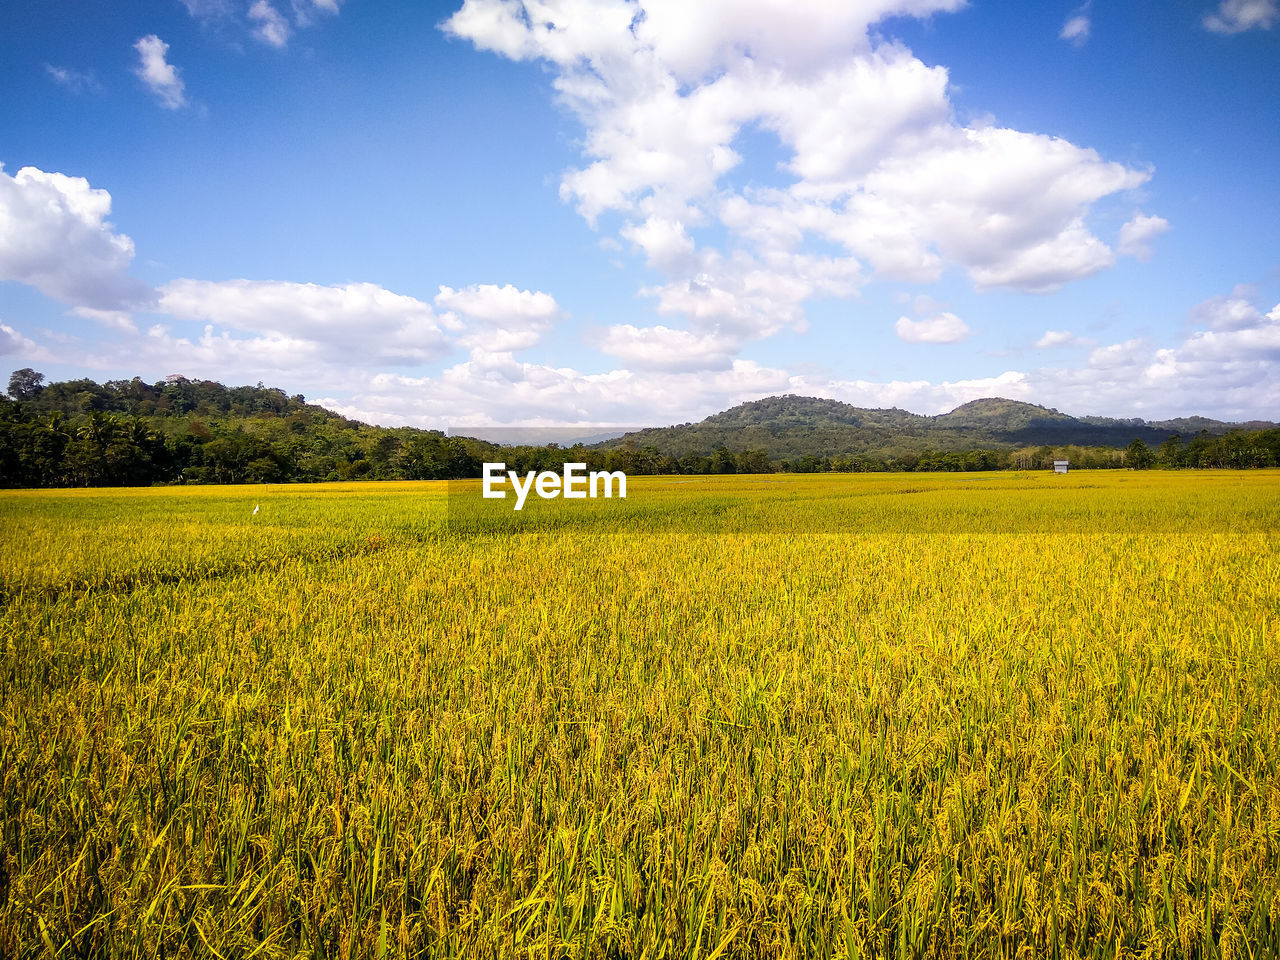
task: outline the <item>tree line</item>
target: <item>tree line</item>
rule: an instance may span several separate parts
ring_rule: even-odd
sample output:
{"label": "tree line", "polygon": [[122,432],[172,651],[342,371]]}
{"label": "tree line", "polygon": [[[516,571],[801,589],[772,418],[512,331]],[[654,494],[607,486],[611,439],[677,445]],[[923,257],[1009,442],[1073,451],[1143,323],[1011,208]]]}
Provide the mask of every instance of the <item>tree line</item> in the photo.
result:
{"label": "tree line", "polygon": [[731,450],[726,446],[676,457],[625,438],[608,447],[542,445],[506,446],[414,428],[374,428],[264,385],[228,388],[217,382],[174,377],[150,384],[138,378],[99,383],[86,379],[47,384],[39,372],[28,368],[13,372],[7,396],[0,398],[0,487],[112,486],[190,483],[303,482],[346,480],[411,480],[479,477],[483,462],[501,460],[517,471],[560,469],[565,462],[583,462],[592,470],[621,470],[629,474],[731,474],[902,471],[1036,470],[1050,468],[1053,460],[1068,459],[1074,467],[1246,468],[1280,465],[1280,429],[1168,439],[1154,450],[1138,439],[1126,449],[1069,446],[951,451],[890,450],[885,456],[807,454],[773,459],[766,449]]}

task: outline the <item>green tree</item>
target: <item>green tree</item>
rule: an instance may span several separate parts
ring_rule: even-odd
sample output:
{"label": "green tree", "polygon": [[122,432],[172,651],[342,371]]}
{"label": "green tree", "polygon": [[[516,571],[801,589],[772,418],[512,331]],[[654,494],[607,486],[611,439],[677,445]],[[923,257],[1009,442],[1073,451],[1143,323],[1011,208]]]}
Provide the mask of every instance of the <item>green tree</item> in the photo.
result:
{"label": "green tree", "polygon": [[762,449],[754,449],[740,452],[736,457],[736,468],[738,473],[765,473],[772,472],[772,467],[767,452]]}
{"label": "green tree", "polygon": [[1174,434],[1163,442],[1158,449],[1157,460],[1160,466],[1167,468],[1174,468],[1182,466],[1182,440],[1179,434]]}
{"label": "green tree", "polygon": [[12,372],[8,387],[8,395],[16,400],[23,401],[34,399],[44,390],[44,375],[31,368],[23,368]]}
{"label": "green tree", "polygon": [[1147,469],[1154,463],[1154,456],[1144,441],[1136,437],[1126,450],[1125,455],[1125,465],[1133,469]]}
{"label": "green tree", "polygon": [[735,455],[722,444],[714,450],[711,457],[710,469],[712,473],[723,474],[736,473],[737,463]]}

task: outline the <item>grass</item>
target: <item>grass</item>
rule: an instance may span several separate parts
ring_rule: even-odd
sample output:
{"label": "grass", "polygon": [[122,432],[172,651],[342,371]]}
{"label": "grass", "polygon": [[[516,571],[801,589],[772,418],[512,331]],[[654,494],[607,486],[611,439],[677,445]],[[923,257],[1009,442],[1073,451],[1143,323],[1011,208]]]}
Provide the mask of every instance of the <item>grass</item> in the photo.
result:
{"label": "grass", "polygon": [[627,501],[531,504],[521,518],[459,511],[468,488],[433,483],[4,493],[1,497],[0,620],[0,953],[7,956],[434,957],[1274,956],[1280,953],[1280,542],[1280,473],[1239,473],[711,478],[695,483],[632,478]]}

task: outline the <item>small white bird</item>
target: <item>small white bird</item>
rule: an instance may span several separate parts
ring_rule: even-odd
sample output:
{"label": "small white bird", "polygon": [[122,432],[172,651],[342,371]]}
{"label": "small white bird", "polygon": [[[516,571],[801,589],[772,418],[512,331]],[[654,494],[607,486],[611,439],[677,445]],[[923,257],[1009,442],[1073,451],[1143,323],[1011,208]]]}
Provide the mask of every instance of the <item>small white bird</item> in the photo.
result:
{"label": "small white bird", "polygon": [[259,511],[259,505],[255,505],[255,506],[252,512],[252,515],[256,515]]}

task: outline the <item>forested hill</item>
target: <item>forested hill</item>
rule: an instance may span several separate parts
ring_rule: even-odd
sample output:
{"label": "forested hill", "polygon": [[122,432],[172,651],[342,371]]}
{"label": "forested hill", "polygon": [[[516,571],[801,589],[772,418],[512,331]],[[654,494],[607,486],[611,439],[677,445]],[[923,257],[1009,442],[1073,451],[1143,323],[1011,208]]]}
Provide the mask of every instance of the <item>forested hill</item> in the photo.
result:
{"label": "forested hill", "polygon": [[1202,433],[1217,437],[1235,431],[1261,431],[1276,428],[1276,423],[1254,422],[1235,424],[1201,418],[1151,422],[1139,419],[1077,418],[1043,406],[999,398],[971,401],[942,416],[922,416],[899,409],[865,409],[834,400],[793,396],[780,396],[744,403],[695,423],[637,431],[614,443],[627,442],[676,457],[724,446],[731,450],[764,449],[771,459],[819,455],[867,456],[882,459],[915,452],[1075,445],[1093,447],[1124,448],[1137,439],[1153,447],[1175,436],[1189,438]]}
{"label": "forested hill", "polygon": [[744,404],[695,424],[640,431],[593,447],[507,446],[420,429],[371,427],[267,386],[235,387],[176,376],[151,384],[137,378],[100,384],[87,379],[48,384],[36,370],[15,371],[6,397],[0,397],[0,487],[94,486],[386,479],[444,479],[479,476],[484,461],[503,461],[517,471],[557,469],[566,461],[584,462],[591,468],[646,474],[800,471],[1044,469],[1051,460],[1066,457],[1077,467],[1247,467],[1280,465],[1280,430],[1269,424],[1232,425],[1201,419],[1160,423],[1073,418],[1046,408],[1004,400],[978,400],[940,417],[923,417],[900,410],[866,410],[833,401],[781,396]]}
{"label": "forested hill", "polygon": [[262,386],[229,388],[217,382],[171,377],[151,385],[138,378],[98,383],[88,379],[46,384],[39,373],[29,369],[13,373],[7,398],[0,398],[0,487],[134,485],[187,482],[273,482],[360,479],[434,479],[478,475],[480,463],[495,449],[491,444],[445,437],[440,431],[375,427],[351,420],[278,389]]}

